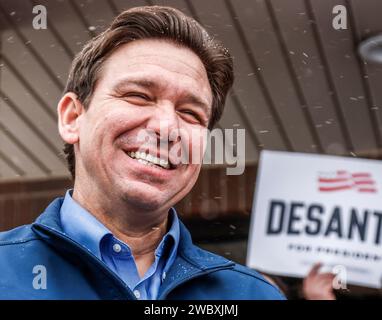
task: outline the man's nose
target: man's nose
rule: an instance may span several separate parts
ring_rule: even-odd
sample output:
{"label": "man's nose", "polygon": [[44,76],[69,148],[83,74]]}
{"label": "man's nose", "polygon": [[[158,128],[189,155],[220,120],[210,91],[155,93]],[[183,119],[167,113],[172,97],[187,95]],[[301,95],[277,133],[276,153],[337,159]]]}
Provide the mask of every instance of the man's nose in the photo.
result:
{"label": "man's nose", "polygon": [[155,110],[147,123],[147,129],[155,133],[161,140],[165,140],[169,141],[174,140],[170,138],[172,137],[179,127],[179,120],[175,108],[172,104],[168,103],[159,107],[155,109]]}

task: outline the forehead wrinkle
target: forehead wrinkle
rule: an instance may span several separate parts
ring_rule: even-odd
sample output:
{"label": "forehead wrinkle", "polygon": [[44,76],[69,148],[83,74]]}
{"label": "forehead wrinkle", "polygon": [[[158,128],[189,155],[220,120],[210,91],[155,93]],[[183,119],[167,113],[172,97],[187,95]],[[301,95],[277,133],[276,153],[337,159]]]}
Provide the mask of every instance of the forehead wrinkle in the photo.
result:
{"label": "forehead wrinkle", "polygon": [[[192,68],[197,74],[197,78],[196,78],[191,75],[190,74],[181,72],[176,70],[176,68],[166,68],[154,62],[146,61],[134,61],[136,62],[131,62],[127,63],[124,67],[134,67],[134,66],[138,68],[140,64],[149,65],[163,69],[180,75],[185,76],[195,81],[196,80],[206,80],[209,85],[209,81],[206,72],[200,72],[196,69]],[[111,71],[109,67],[108,70],[109,72],[106,71],[107,74]],[[188,66],[187,64],[184,65]]]}
{"label": "forehead wrinkle", "polygon": [[[197,73],[199,77],[204,77],[202,76],[206,75],[206,70],[204,65],[198,56],[195,56],[197,63],[201,68],[199,68],[193,65],[182,60],[172,56],[163,54],[159,56],[156,54],[141,54],[138,56],[132,58],[134,58],[138,60],[142,59],[145,63],[153,65],[157,65],[158,64],[145,60],[145,59],[150,57],[154,57],[154,60],[160,60],[161,56],[163,58],[165,58],[172,62],[171,63],[171,64],[175,61],[186,66],[186,67],[191,69]],[[176,70],[172,70],[170,71],[174,71]]]}

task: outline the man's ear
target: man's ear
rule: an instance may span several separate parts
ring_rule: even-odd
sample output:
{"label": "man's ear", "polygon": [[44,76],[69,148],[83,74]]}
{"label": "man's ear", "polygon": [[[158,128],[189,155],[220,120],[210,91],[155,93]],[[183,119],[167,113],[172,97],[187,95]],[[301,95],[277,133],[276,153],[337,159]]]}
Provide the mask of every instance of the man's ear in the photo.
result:
{"label": "man's ear", "polygon": [[76,144],[79,140],[79,117],[83,114],[85,110],[81,102],[77,99],[77,95],[71,92],[67,92],[59,101],[57,108],[58,118],[58,127],[60,135],[65,142],[71,144]]}

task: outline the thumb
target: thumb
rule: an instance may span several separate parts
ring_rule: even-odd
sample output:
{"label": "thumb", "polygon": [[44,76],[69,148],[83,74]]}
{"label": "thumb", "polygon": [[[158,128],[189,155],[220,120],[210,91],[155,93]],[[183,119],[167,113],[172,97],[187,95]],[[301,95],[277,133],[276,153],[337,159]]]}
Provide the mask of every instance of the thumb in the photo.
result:
{"label": "thumb", "polygon": [[313,276],[317,274],[322,265],[322,263],[315,263],[310,271],[309,270],[308,277],[309,277]]}

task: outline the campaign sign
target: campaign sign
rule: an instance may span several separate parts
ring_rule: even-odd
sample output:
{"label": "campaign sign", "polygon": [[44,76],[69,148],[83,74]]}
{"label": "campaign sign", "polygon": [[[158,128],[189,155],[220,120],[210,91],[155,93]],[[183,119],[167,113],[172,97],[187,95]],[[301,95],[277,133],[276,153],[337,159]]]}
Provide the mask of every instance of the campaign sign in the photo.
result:
{"label": "campaign sign", "polygon": [[270,274],[300,277],[305,277],[314,263],[322,262],[328,271],[342,270],[341,278],[348,283],[375,288],[381,288],[382,272],[382,161],[343,157],[273,151],[262,151],[260,159],[251,222],[247,259],[248,266]]}

